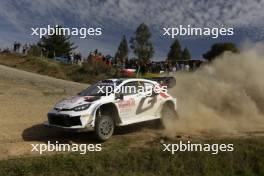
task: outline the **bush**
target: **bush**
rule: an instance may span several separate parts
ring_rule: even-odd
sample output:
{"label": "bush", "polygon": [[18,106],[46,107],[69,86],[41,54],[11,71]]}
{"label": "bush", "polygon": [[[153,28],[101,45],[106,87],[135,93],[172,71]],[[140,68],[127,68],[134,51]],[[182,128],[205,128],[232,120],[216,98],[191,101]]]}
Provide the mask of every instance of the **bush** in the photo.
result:
{"label": "bush", "polygon": [[74,81],[78,82],[93,83],[103,79],[113,78],[114,77],[118,77],[119,75],[119,73],[117,69],[104,63],[103,61],[97,60],[92,60],[92,59],[87,62],[83,63],[83,65],[79,68],[70,73],[69,72],[69,77]]}

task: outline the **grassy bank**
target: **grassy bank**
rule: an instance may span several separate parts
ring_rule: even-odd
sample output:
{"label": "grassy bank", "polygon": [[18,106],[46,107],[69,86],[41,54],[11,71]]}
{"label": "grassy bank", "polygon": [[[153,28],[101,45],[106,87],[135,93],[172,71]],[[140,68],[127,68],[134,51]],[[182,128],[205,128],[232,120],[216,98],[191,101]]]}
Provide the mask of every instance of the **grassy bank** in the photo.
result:
{"label": "grassy bank", "polygon": [[64,64],[60,62],[50,59],[46,58],[42,58],[30,56],[25,56],[18,54],[13,54],[9,53],[3,54],[3,52],[0,56],[0,64],[34,73],[45,75],[61,79],[67,80],[84,83],[93,83],[97,81],[102,79],[106,79],[110,77],[114,77],[118,76],[115,70],[111,67],[107,66],[103,63],[97,62],[98,63],[90,62],[81,66],[76,64]]}
{"label": "grassy bank", "polygon": [[208,141],[211,143],[233,143],[235,147],[235,152],[230,152],[220,153],[216,155],[204,152],[177,152],[176,154],[172,155],[167,152],[161,152],[161,146],[156,144],[149,148],[135,148],[131,149],[122,147],[119,149],[118,147],[105,150],[99,153],[89,153],[85,155],[73,154],[61,154],[50,156],[23,158],[12,159],[3,161],[0,162],[0,175],[69,175],[153,175],[175,175],[206,176],[241,175],[243,176],[264,175],[264,145],[263,138],[256,138],[252,139],[240,139],[218,140]]}

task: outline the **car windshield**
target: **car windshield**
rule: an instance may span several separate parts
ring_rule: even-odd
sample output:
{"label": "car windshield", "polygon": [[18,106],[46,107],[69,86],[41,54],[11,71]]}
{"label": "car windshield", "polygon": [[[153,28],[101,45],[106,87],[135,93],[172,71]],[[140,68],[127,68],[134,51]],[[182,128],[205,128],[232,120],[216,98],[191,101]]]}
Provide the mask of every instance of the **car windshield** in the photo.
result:
{"label": "car windshield", "polygon": [[113,81],[109,80],[104,80],[90,86],[86,89],[79,93],[77,94],[80,96],[107,96],[111,91],[112,93],[114,89],[114,85]]}

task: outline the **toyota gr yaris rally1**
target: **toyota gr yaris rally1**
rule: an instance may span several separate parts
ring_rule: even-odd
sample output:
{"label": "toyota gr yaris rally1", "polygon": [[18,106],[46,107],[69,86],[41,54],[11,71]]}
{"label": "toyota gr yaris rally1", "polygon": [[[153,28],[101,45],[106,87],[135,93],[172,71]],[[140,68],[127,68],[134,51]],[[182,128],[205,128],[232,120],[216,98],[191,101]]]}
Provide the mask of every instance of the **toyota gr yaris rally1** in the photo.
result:
{"label": "toyota gr yaris rally1", "polygon": [[102,141],[109,139],[112,135],[116,126],[123,126],[141,122],[164,118],[165,116],[171,118],[175,117],[177,108],[176,98],[174,98],[165,91],[165,89],[161,89],[162,85],[155,80],[143,79],[136,79],[109,79],[100,81],[90,86],[86,89],[76,95],[77,96],[70,97],[59,102],[47,113],[48,121],[44,123],[48,126],[57,127],[70,130],[84,131],[89,130],[94,130],[97,138]]}

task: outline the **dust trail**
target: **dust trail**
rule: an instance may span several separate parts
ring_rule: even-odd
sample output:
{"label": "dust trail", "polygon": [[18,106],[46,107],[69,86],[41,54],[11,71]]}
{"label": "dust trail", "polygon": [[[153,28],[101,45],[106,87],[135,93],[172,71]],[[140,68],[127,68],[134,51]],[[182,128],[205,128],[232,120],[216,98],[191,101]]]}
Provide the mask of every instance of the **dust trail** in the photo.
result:
{"label": "dust trail", "polygon": [[181,119],[175,123],[167,124],[167,134],[174,134],[178,132],[189,133],[225,134],[237,134],[252,131],[264,131],[264,47],[261,43],[254,46],[249,46],[249,45],[238,54],[226,53],[217,59],[211,64],[205,65],[199,70],[193,73],[182,73],[176,74],[177,84],[175,88],[170,93],[178,98],[178,112]]}

